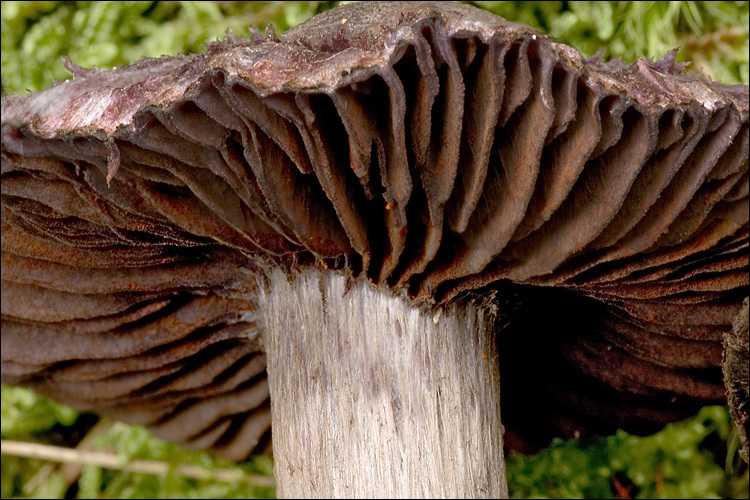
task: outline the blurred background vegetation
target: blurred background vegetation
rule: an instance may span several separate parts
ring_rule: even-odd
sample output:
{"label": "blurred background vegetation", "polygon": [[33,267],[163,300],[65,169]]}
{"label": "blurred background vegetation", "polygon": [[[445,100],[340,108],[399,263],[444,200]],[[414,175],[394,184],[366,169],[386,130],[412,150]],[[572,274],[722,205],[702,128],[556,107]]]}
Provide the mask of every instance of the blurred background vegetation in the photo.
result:
{"label": "blurred background vegetation", "polygon": [[[247,26],[262,30],[270,23],[280,32],[342,2],[231,2],[147,1],[105,2],[40,1],[32,2],[5,1],[1,2],[2,94],[35,91],[71,76],[59,60],[64,54],[83,67],[111,68],[141,58],[202,51],[206,42],[222,38],[227,27],[240,36],[248,36]],[[112,422],[53,403],[25,389],[2,386],[2,438],[111,452],[122,460],[157,460],[170,465],[167,475],[139,474],[105,469],[92,465],[61,464],[2,454],[1,497],[94,498],[272,498],[274,490],[247,482],[247,474],[272,475],[272,462],[263,456],[238,465],[158,440],[142,428]],[[636,437],[621,432],[613,436],[582,441],[557,441],[548,449],[530,458],[511,453],[507,462],[510,493],[514,498],[748,498],[748,469],[737,454],[737,438],[725,407],[706,407],[692,419],[669,426],[654,436]],[[514,21],[526,23],[590,56],[602,48],[607,58],[620,57],[629,62],[640,56],[657,58],[678,47],[678,61],[691,61],[688,70],[725,83],[748,83],[749,2],[557,2],[476,1],[472,3]],[[237,471],[236,480],[192,479],[179,473],[178,465],[196,465],[208,471],[228,469]]]}
{"label": "blurred background vegetation", "polygon": [[[80,66],[109,68],[141,58],[202,51],[206,41],[222,38],[227,27],[240,36],[248,36],[248,26],[263,30],[269,23],[282,31],[342,2],[239,2],[141,1],[109,2],[37,1],[33,2],[3,1],[2,6],[2,90],[13,93],[40,90],[53,82],[71,77],[59,59],[65,54]],[[638,56],[659,57],[680,46],[678,61],[692,61],[691,68],[721,82],[748,84],[748,2],[717,1],[713,2],[678,1],[666,2],[564,2],[478,1],[472,3],[514,21],[525,23],[577,48],[588,57],[601,48],[608,57],[622,56],[628,62]]]}

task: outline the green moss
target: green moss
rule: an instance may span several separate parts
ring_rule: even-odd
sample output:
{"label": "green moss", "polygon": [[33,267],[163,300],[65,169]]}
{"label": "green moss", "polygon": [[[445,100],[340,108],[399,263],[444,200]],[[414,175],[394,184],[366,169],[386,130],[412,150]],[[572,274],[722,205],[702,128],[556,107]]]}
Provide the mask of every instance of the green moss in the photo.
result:
{"label": "green moss", "polygon": [[3,386],[0,395],[2,404],[0,412],[1,419],[0,424],[2,438],[10,437],[25,436],[46,431],[58,424],[65,426],[73,424],[78,416],[77,412],[66,406],[58,404],[46,398],[39,396],[29,389]]}
{"label": "green moss", "polygon": [[[324,10],[345,2],[200,2],[92,1],[34,2],[3,1],[2,8],[2,87],[5,92],[19,93],[45,88],[55,80],[70,78],[59,58],[66,54],[80,66],[109,68],[143,58],[201,51],[206,42],[222,38],[227,27],[240,36],[247,36],[249,26],[262,30],[270,23],[282,31]],[[694,69],[725,83],[748,83],[748,27],[750,12],[747,2],[538,2],[478,1],[473,3],[512,20],[528,24],[576,47],[588,56],[602,48],[610,57],[620,56],[629,61],[640,55],[659,57],[676,47],[683,47],[677,59],[693,61]]]}
{"label": "green moss", "polygon": [[628,2],[611,1],[593,2],[576,1],[566,2],[522,2],[478,1],[474,3],[511,20],[526,23],[579,50],[587,57],[602,49],[607,57],[620,57],[629,62],[640,56],[657,58],[674,49],[678,49],[678,61],[691,61],[690,71],[700,72],[713,79],[726,83],[748,83],[748,63],[750,51],[748,41],[750,10],[749,2],[716,1]]}
{"label": "green moss", "polygon": [[[186,450],[175,444],[158,439],[142,427],[116,423],[93,440],[94,450],[106,450],[116,454],[123,464],[135,460],[155,460],[168,463],[174,471],[164,476],[109,470],[91,465],[84,466],[77,482],[78,498],[273,498],[275,491],[271,488],[254,486],[243,480],[246,474],[273,475],[273,464],[268,456],[258,456],[241,463],[215,458],[205,453]],[[81,413],[37,395],[32,390],[2,385],[2,437],[6,439],[50,443],[53,429],[56,436],[69,434]],[[50,498],[63,498],[70,488],[57,465],[43,461],[2,455],[1,497]],[[210,473],[217,468],[236,471],[237,481],[199,480],[188,478],[174,472],[179,465],[195,465]]]}
{"label": "green moss", "polygon": [[513,498],[613,498],[617,490],[616,483],[633,498],[746,498],[748,491],[747,475],[738,475],[739,456],[729,443],[734,432],[731,419],[725,407],[713,406],[704,408],[694,417],[682,422],[668,425],[660,432],[651,436],[637,437],[620,430],[615,436],[594,438],[578,442],[556,440],[550,448],[536,455],[527,457],[511,452],[506,463],[510,493]]}
{"label": "green moss", "polygon": [[77,64],[86,67],[96,66],[107,69],[145,57],[200,52],[206,42],[222,39],[227,28],[240,36],[248,36],[247,27],[263,29],[271,22],[279,30],[284,30],[339,2],[208,2],[192,1],[168,2],[124,1],[34,2],[4,1],[2,7],[2,87],[5,92],[17,93],[40,90],[50,85],[55,80],[63,80],[71,77],[60,61],[61,56],[66,55]]}

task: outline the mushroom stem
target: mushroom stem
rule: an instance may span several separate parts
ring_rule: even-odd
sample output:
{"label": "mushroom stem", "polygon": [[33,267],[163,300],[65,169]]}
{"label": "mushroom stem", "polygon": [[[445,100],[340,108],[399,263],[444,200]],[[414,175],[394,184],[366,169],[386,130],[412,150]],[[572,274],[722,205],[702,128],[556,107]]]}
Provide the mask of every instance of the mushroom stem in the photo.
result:
{"label": "mushroom stem", "polygon": [[282,271],[272,271],[269,285],[261,295],[272,409],[275,473],[279,497],[507,497],[499,398],[499,368],[493,332],[495,309],[487,299],[451,305],[439,312],[426,313],[385,290],[379,290],[363,280],[349,281],[337,272],[307,269],[290,280]]}

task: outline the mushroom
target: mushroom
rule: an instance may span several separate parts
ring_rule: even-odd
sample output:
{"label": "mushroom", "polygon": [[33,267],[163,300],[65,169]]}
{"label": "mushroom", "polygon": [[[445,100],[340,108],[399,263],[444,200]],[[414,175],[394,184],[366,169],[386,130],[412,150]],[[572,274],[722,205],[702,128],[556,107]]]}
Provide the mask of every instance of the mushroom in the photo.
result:
{"label": "mushroom", "polygon": [[247,41],[228,35],[201,54],[143,60],[109,71],[87,70],[65,61],[75,78],[27,96],[6,96],[2,106],[2,381],[25,385],[72,406],[147,426],[158,436],[238,460],[269,446],[271,425],[279,496],[504,496],[506,491],[500,416],[501,371],[506,443],[530,447],[553,432],[569,436],[674,421],[706,403],[725,400],[722,363],[736,419],[746,418],[748,251],[748,86],[726,86],[683,74],[672,53],[653,63],[591,60],[531,29],[461,3],[361,3],[327,11],[279,36],[270,30]]}

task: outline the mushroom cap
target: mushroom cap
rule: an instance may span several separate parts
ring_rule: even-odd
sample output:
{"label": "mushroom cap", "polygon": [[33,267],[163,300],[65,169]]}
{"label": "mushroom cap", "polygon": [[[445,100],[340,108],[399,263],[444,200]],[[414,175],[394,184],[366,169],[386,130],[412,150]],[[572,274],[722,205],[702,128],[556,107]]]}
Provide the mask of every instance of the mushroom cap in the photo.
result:
{"label": "mushroom cap", "polygon": [[238,459],[269,442],[270,409],[253,299],[264,265],[316,265],[360,276],[426,308],[472,290],[500,288],[509,312],[498,326],[504,384],[504,421],[521,436],[530,422],[570,436],[674,420],[704,404],[725,400],[720,365],[723,339],[748,292],[748,86],[727,86],[683,73],[672,52],[659,61],[609,62],[591,59],[532,30],[464,4],[423,2],[383,3],[360,2],[328,11],[278,36],[271,30],[248,41],[229,35],[200,54],[143,60],[110,71],[86,70],[67,62],[75,78],[34,94],[5,97],[2,109],[2,380],[28,385],[63,402],[150,427],[159,436]]}

